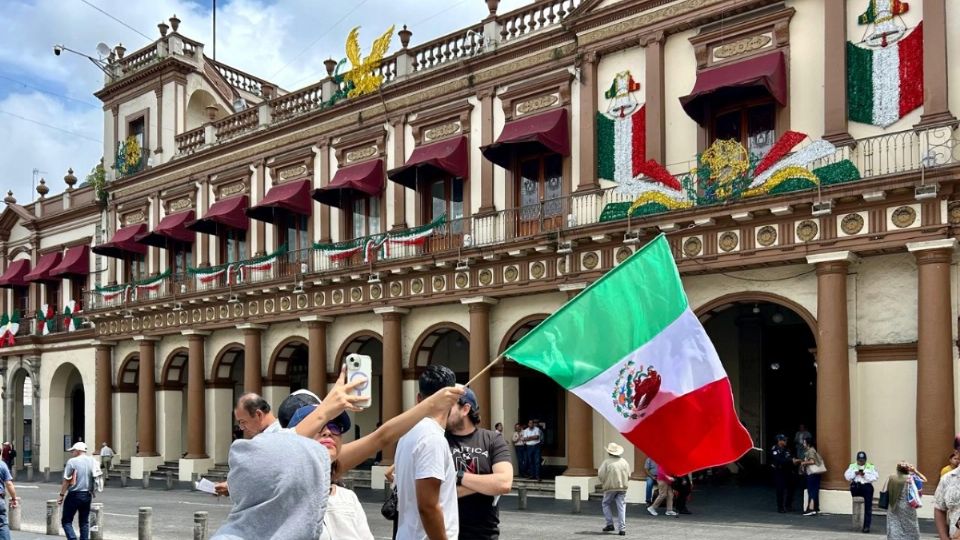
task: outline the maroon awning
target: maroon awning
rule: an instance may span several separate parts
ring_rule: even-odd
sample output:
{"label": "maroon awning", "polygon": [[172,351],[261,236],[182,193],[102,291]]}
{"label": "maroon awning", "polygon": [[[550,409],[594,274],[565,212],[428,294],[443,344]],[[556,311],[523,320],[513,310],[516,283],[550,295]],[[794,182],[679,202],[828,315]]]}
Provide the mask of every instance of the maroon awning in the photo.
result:
{"label": "maroon awning", "polygon": [[246,215],[253,219],[270,223],[275,223],[280,218],[289,214],[310,215],[312,204],[310,193],[311,181],[307,179],[292,181],[272,187],[266,194],[259,204],[246,210]]}
{"label": "maroon awning", "polygon": [[690,94],[680,98],[681,104],[687,114],[701,125],[705,119],[705,106],[713,96],[728,92],[740,92],[748,88],[759,88],[765,91],[783,106],[787,104],[787,85],[785,63],[782,51],[772,53],[698,72],[696,84]]}
{"label": "maroon awning", "polygon": [[64,277],[86,277],[89,273],[89,245],[79,245],[68,248],[60,264],[50,271],[51,276]]}
{"label": "maroon awning", "polygon": [[379,194],[383,191],[384,183],[384,169],[383,160],[379,159],[339,168],[329,185],[313,190],[312,198],[322,203],[340,208],[354,195],[374,196]]}
{"label": "maroon awning", "polygon": [[26,287],[30,284],[25,281],[25,277],[30,271],[32,262],[28,259],[20,259],[14,261],[9,264],[7,269],[0,278],[0,287],[6,288],[19,287]]}
{"label": "maroon awning", "polygon": [[246,231],[250,225],[245,211],[249,205],[249,198],[245,195],[220,200],[212,204],[204,216],[187,224],[187,228],[194,231],[214,235],[225,232],[230,229]]}
{"label": "maroon awning", "polygon": [[116,258],[123,258],[129,254],[143,255],[148,251],[146,246],[137,242],[136,238],[143,235],[148,231],[146,222],[121,228],[114,234],[110,241],[93,247],[93,252],[100,255]]}
{"label": "maroon awning", "polygon": [[192,244],[195,240],[195,232],[187,228],[187,224],[195,220],[195,213],[193,209],[168,215],[163,218],[152,232],[148,232],[136,239],[138,243],[163,248],[167,248],[174,244]]}
{"label": "maroon awning", "polygon": [[523,117],[506,123],[496,142],[482,147],[481,152],[490,161],[505,168],[511,167],[514,157],[545,152],[550,152],[566,156],[570,155],[569,130],[566,108],[560,108],[537,114]]}
{"label": "maroon awning", "polygon": [[417,180],[426,180],[441,175],[447,175],[458,178],[466,178],[468,174],[468,163],[467,140],[466,135],[422,146],[416,147],[411,156],[405,164],[388,172],[388,177],[392,180],[412,189],[416,189]]}
{"label": "maroon awning", "polygon": [[60,264],[63,255],[61,251],[56,251],[42,255],[33,270],[24,276],[24,280],[28,282],[59,282],[62,278],[52,276],[50,272]]}

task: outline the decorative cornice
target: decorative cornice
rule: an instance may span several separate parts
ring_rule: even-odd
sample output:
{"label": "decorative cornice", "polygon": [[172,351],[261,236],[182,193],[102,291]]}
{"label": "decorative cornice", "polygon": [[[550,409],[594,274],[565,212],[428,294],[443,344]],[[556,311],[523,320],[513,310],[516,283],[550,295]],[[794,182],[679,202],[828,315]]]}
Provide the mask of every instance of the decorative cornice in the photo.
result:
{"label": "decorative cornice", "polygon": [[857,362],[896,361],[914,361],[918,359],[918,344],[916,341],[907,343],[888,344],[856,345]]}

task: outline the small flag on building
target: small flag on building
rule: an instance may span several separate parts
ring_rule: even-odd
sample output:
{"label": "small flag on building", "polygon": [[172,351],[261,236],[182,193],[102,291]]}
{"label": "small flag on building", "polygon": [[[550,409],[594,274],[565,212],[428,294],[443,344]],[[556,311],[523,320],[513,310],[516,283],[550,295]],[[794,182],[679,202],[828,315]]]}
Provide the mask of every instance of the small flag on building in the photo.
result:
{"label": "small flag on building", "polygon": [[662,234],[561,308],[506,351],[504,356],[544,373],[592,406],[630,441],[671,474],[678,475],[733,462],[753,447],[752,440],[736,415],[729,379],[705,330],[689,306],[668,242]]}

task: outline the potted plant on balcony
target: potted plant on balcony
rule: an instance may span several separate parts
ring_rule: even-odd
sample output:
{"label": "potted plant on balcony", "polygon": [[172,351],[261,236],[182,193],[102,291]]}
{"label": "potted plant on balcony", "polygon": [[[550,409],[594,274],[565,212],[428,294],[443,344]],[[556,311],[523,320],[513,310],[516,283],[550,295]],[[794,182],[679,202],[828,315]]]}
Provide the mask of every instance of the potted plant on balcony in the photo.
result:
{"label": "potted plant on balcony", "polygon": [[106,178],[105,169],[101,158],[101,162],[94,167],[85,179],[86,183],[92,186],[94,190],[95,198],[96,203],[101,206],[105,205],[107,201]]}

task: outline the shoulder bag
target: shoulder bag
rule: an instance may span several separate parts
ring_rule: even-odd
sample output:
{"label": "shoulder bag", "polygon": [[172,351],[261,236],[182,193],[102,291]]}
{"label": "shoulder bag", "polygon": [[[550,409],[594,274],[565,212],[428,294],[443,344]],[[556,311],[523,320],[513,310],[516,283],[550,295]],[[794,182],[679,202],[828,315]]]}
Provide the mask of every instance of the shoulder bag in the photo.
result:
{"label": "shoulder bag", "polygon": [[398,518],[398,495],[396,485],[390,491],[386,499],[381,508],[381,513],[383,517],[390,521],[396,521]]}

